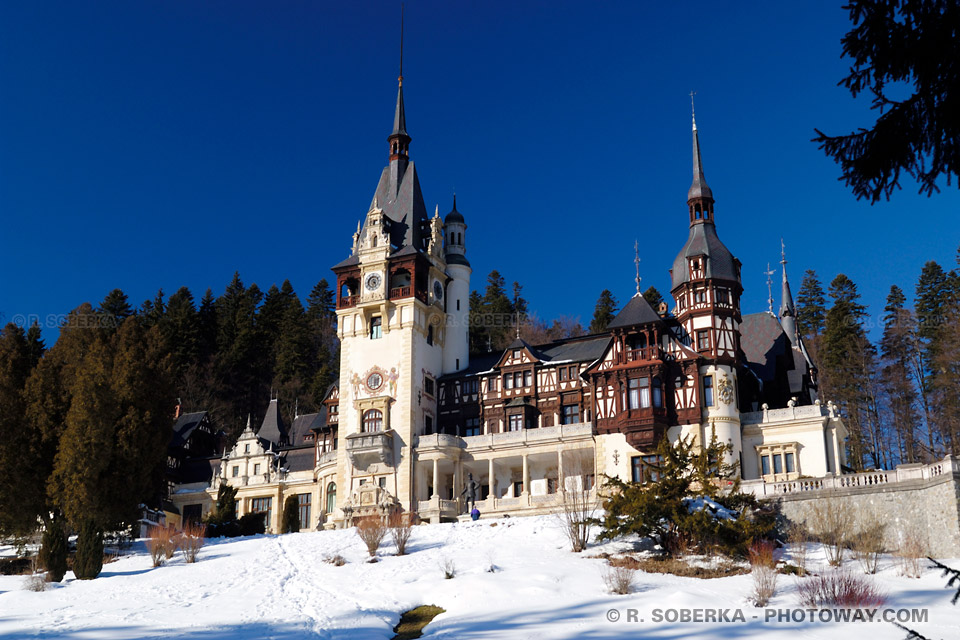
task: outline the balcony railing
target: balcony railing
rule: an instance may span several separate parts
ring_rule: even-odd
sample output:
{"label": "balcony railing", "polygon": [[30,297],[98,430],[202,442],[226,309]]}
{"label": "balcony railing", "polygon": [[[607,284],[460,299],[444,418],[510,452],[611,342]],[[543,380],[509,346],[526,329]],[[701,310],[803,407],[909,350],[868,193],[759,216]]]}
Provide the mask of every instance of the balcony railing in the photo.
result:
{"label": "balcony railing", "polygon": [[411,293],[411,288],[408,284],[408,286],[396,287],[390,289],[389,295],[390,299],[396,299],[401,298],[410,297]]}
{"label": "balcony railing", "polygon": [[324,452],[319,455],[317,463],[317,467],[320,467],[336,462],[337,451],[335,450]]}
{"label": "balcony railing", "polygon": [[342,296],[339,300],[338,308],[351,308],[356,306],[358,298],[358,296],[355,295],[351,296]]}
{"label": "balcony railing", "polygon": [[626,358],[628,362],[637,361],[643,361],[656,360],[660,359],[659,350],[659,346],[649,346],[647,347],[632,349],[626,351]]}
{"label": "balcony railing", "polygon": [[390,464],[392,460],[393,440],[393,430],[389,431],[351,434],[346,437],[346,444],[347,452],[355,465],[365,468],[366,464],[376,459],[386,464]]}

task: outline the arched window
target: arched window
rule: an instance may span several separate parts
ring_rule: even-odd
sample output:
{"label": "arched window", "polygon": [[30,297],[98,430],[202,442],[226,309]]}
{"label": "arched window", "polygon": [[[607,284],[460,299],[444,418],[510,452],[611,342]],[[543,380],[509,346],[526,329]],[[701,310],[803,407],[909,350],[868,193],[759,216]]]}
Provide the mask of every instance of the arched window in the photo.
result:
{"label": "arched window", "polygon": [[327,487],[326,494],[326,513],[331,513],[335,510],[336,504],[336,485],[334,482],[330,482]]}
{"label": "arched window", "polygon": [[372,409],[367,411],[363,414],[362,425],[362,432],[369,433],[378,432],[383,430],[383,416],[381,410]]}

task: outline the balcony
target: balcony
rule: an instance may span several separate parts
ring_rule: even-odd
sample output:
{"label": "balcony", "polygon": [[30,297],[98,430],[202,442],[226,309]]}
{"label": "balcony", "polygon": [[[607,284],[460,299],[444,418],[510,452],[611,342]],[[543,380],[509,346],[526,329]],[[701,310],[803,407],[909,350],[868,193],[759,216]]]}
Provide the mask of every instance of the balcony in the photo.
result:
{"label": "balcony", "polygon": [[655,345],[641,348],[626,350],[626,362],[660,360],[659,346]]}
{"label": "balcony", "polygon": [[347,453],[356,468],[366,468],[370,464],[377,461],[387,464],[392,464],[393,442],[394,431],[389,430],[381,432],[353,434],[346,436],[346,445]]}
{"label": "balcony", "polygon": [[527,429],[509,432],[463,437],[462,441],[467,449],[477,450],[486,448],[491,449],[507,448],[515,446],[527,446],[541,444],[556,443],[592,437],[592,423],[577,423],[566,425]]}
{"label": "balcony", "polygon": [[339,299],[338,304],[339,309],[351,308],[356,306],[358,298],[355,294],[351,296],[343,296]]}
{"label": "balcony", "polygon": [[396,287],[390,289],[389,296],[390,300],[395,299],[406,298],[411,296],[411,288],[408,284],[408,286]]}
{"label": "balcony", "polygon": [[318,457],[316,466],[319,468],[332,464],[336,463],[337,451],[335,450],[331,450],[320,454]]}

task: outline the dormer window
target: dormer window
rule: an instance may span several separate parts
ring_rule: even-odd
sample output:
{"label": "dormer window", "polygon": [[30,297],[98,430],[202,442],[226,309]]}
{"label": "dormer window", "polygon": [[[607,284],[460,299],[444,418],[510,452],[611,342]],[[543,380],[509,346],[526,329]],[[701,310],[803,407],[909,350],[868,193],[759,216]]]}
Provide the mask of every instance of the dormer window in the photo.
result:
{"label": "dormer window", "polygon": [[522,350],[520,349],[514,349],[512,353],[512,358],[515,359],[520,359],[522,355]]}

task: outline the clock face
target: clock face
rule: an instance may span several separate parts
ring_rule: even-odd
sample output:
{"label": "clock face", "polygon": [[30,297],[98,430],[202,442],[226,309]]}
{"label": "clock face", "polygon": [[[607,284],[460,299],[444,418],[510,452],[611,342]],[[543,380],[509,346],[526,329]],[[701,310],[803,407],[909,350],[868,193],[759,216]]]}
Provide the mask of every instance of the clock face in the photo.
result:
{"label": "clock face", "polygon": [[443,298],[443,285],[438,281],[434,281],[434,293],[435,297],[439,300]]}
{"label": "clock face", "polygon": [[379,288],[381,283],[381,275],[377,273],[373,273],[368,275],[365,281],[365,286],[369,291],[373,291]]}
{"label": "clock face", "polygon": [[374,372],[369,375],[366,381],[366,385],[371,391],[375,391],[381,387],[383,383],[383,379],[380,373]]}

